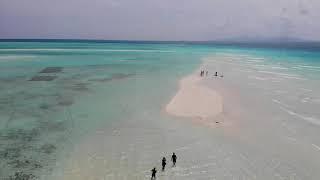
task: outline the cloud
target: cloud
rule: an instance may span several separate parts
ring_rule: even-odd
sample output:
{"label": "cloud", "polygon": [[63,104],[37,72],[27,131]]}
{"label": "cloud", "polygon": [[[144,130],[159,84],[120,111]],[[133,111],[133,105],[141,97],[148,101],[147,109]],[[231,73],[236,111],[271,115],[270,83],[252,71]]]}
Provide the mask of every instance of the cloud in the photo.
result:
{"label": "cloud", "polygon": [[320,15],[318,11],[320,8],[320,1],[316,0],[244,0],[240,1],[228,0],[139,0],[53,0],[28,0],[28,2],[17,0],[1,0],[0,5],[0,38],[75,38],[149,40],[204,40],[227,39],[231,37],[238,38],[243,37],[247,38],[252,37],[274,38],[275,37],[289,37],[320,40],[320,24],[317,20]]}
{"label": "cloud", "polygon": [[299,7],[299,13],[302,15],[308,15],[309,13],[309,12],[308,8],[304,5],[300,3],[298,9]]}

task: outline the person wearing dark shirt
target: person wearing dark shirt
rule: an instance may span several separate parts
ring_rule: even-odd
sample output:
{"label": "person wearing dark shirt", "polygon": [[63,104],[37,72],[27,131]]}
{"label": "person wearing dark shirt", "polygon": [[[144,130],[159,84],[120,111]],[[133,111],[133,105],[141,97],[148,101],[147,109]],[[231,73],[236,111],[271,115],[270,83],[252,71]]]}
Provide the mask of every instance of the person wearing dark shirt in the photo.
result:
{"label": "person wearing dark shirt", "polygon": [[165,169],[166,163],[166,159],[167,158],[163,157],[162,162],[162,171],[166,170]]}
{"label": "person wearing dark shirt", "polygon": [[172,162],[173,162],[173,166],[175,166],[177,158],[176,154],[173,152],[173,154],[171,158]]}
{"label": "person wearing dark shirt", "polygon": [[155,167],[151,170],[152,174],[151,180],[153,180],[157,177],[156,176],[157,171]]}

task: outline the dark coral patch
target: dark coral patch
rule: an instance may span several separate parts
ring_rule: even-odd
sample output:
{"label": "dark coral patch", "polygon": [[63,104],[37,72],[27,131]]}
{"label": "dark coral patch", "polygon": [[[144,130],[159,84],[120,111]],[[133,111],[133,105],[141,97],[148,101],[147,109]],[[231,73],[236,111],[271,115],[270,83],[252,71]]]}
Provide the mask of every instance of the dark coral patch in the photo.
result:
{"label": "dark coral patch", "polygon": [[29,81],[51,81],[57,78],[57,76],[36,76],[32,77]]}
{"label": "dark coral patch", "polygon": [[38,73],[57,73],[62,71],[63,67],[47,67],[45,68]]}

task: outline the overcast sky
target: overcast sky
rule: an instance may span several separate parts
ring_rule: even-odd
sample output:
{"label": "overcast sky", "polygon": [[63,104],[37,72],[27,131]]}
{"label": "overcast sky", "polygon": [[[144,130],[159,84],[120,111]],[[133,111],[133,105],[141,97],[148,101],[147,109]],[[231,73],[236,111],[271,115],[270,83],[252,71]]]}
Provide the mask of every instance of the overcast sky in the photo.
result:
{"label": "overcast sky", "polygon": [[37,38],[94,39],[142,40],[191,40],[256,39],[289,39],[320,40],[320,0],[0,0],[0,38]]}

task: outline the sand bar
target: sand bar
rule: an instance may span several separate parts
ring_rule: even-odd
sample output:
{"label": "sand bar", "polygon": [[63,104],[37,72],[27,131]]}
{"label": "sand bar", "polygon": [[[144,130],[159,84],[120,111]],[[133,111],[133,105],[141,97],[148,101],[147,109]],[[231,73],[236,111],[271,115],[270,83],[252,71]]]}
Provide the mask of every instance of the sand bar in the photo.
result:
{"label": "sand bar", "polygon": [[223,101],[221,96],[215,91],[201,84],[201,81],[206,77],[201,77],[197,74],[193,74],[183,79],[180,82],[180,87],[176,95],[172,99],[166,107],[166,111],[170,114],[177,116],[183,117],[198,118],[208,118],[213,117],[222,112],[223,108]]}

